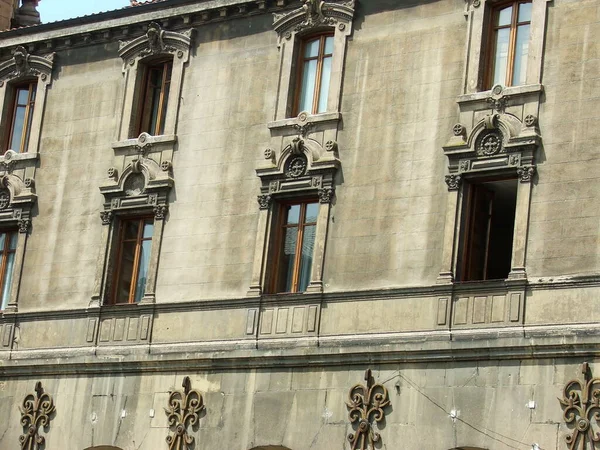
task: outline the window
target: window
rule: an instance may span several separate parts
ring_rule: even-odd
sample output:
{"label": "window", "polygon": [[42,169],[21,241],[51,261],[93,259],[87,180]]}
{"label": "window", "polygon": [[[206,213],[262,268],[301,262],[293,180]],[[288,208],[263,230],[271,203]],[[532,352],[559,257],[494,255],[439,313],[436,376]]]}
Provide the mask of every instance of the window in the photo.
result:
{"label": "window", "polygon": [[334,40],[333,33],[316,37],[303,41],[300,52],[297,88],[297,94],[295,110],[296,115],[302,111],[306,111],[312,114],[322,113],[326,111],[330,85]]}
{"label": "window", "polygon": [[532,1],[514,1],[496,8],[492,12],[492,23],[488,59],[488,66],[489,70],[488,79],[488,89],[497,84],[505,86],[515,86],[527,84],[527,61],[529,52],[530,34],[530,28],[532,13]]}
{"label": "window", "polygon": [[14,264],[15,264],[15,255],[17,244],[18,233],[14,230],[9,232],[0,232],[0,249],[1,253],[0,274],[0,291],[2,295],[0,303],[0,310],[4,310],[8,306],[12,281]]}
{"label": "window", "polygon": [[277,229],[276,244],[275,267],[272,293],[286,292],[293,293],[305,292],[310,282],[317,220],[319,205],[318,201],[303,202],[282,204],[280,208],[280,215]]}
{"label": "window", "polygon": [[148,274],[154,222],[152,218],[141,218],[120,221],[119,240],[117,262],[115,266],[113,304],[138,303],[144,296]]}
{"label": "window", "polygon": [[463,236],[462,255],[459,255],[461,281],[474,281],[496,279],[506,279],[511,271],[511,264],[517,193],[517,179],[504,179],[481,182],[465,183],[465,212],[463,226],[464,231]]}
{"label": "window", "polygon": [[14,97],[11,110],[7,147],[6,149],[11,149],[19,153],[26,152],[28,147],[30,134],[32,127],[33,113],[36,95],[37,81],[33,81],[23,85],[16,86],[14,90]]}
{"label": "window", "polygon": [[167,61],[158,64],[147,66],[144,79],[143,88],[143,93],[141,99],[141,109],[139,129],[139,134],[145,132],[154,135],[160,135],[164,134],[166,113],[168,104],[168,95],[171,82],[172,68],[172,61]]}

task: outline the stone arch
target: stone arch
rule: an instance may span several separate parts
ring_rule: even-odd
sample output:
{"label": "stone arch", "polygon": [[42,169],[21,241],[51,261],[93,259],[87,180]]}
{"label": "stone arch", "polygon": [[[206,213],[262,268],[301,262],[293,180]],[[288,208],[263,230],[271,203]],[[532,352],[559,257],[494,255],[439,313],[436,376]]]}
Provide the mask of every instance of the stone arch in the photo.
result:
{"label": "stone arch", "polygon": [[123,450],[119,448],[112,446],[93,446],[95,447],[90,447],[84,450]]}
{"label": "stone arch", "polygon": [[251,450],[292,450],[288,448],[281,446],[276,446],[269,445],[265,446],[260,446],[252,448]]}

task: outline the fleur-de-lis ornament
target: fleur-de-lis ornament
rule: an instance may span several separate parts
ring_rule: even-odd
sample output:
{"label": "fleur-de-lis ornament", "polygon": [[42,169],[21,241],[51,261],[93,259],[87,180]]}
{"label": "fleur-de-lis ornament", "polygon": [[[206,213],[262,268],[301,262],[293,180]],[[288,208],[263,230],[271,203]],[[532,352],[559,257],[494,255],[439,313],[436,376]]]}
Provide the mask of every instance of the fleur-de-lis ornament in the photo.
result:
{"label": "fleur-de-lis ornament", "polygon": [[358,384],[352,387],[349,393],[349,400],[346,405],[349,409],[349,418],[352,424],[358,424],[357,432],[348,435],[352,450],[358,450],[374,449],[375,442],[377,442],[381,439],[380,434],[374,430],[374,425],[382,421],[385,416],[384,408],[390,404],[390,402],[387,389],[381,384],[373,384],[371,372],[369,368],[365,373],[366,386],[362,384]]}
{"label": "fleur-de-lis ornament", "polygon": [[600,442],[600,434],[591,427],[600,425],[600,378],[592,378],[590,369],[587,363],[583,363],[582,368],[583,380],[574,379],[569,381],[564,387],[562,399],[558,399],[565,409],[563,414],[565,422],[574,426],[572,434],[566,436],[565,440],[569,446],[569,450],[596,450],[596,443]]}
{"label": "fleur-de-lis ornament", "polygon": [[168,402],[169,406],[165,410],[168,416],[169,427],[173,430],[173,434],[166,437],[169,450],[180,450],[189,449],[194,442],[194,437],[188,434],[188,427],[192,426],[198,422],[200,413],[205,409],[205,407],[202,395],[197,390],[191,389],[191,383],[190,378],[186,376],[183,381],[183,391],[174,391],[170,393]]}
{"label": "fleur-de-lis ornament", "polygon": [[50,414],[55,411],[54,401],[50,395],[44,392],[41,382],[37,382],[35,386],[35,394],[31,393],[26,396],[20,409],[21,413],[21,424],[26,430],[25,434],[19,436],[19,440],[22,450],[34,450],[40,448],[45,442],[45,438],[39,434],[39,429],[48,426],[50,421]]}

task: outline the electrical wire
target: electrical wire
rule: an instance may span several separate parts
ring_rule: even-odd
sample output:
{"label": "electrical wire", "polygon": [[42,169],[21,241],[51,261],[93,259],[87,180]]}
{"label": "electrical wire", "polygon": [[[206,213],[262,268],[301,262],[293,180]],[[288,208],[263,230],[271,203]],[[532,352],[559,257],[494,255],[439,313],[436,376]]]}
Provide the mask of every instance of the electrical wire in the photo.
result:
{"label": "electrical wire", "polygon": [[[487,429],[480,429],[463,419],[456,416],[454,419],[477,432],[512,449],[517,450],[523,450],[518,447],[514,447],[513,445],[502,440],[499,437],[511,441],[516,444],[527,447],[529,449],[533,449],[533,444],[528,444],[497,432]],[[446,414],[451,416],[451,412],[446,410],[441,404],[423,392],[418,384],[404,375],[398,369],[398,373],[380,384],[386,384],[396,378],[401,378],[418,393],[425,398],[431,403]],[[538,450],[545,450],[538,446]],[[497,437],[492,435],[497,435]]]}

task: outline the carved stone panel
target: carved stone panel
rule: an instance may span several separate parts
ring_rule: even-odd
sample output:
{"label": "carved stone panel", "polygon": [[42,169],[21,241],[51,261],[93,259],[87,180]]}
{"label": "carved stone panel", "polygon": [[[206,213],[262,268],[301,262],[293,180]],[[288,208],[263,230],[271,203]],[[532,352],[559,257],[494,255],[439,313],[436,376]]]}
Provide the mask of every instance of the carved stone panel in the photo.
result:
{"label": "carved stone panel", "polygon": [[[97,341],[97,345],[102,346],[127,345],[145,344],[149,343],[153,322],[153,318],[154,314],[152,310],[145,309],[141,310],[126,307],[121,309],[127,308],[127,312],[121,311],[117,307],[109,309],[102,309],[101,313],[99,318],[89,318],[87,340],[90,342]],[[96,332],[97,334],[97,339],[91,338]]]}
{"label": "carved stone panel", "polygon": [[[265,305],[260,312],[260,328],[258,331],[259,338],[269,338],[296,337],[306,335],[314,335],[317,329],[320,311],[320,306],[316,304],[311,305],[293,305],[269,306]],[[248,329],[252,328],[248,322]],[[249,320],[254,318],[253,314]]]}

